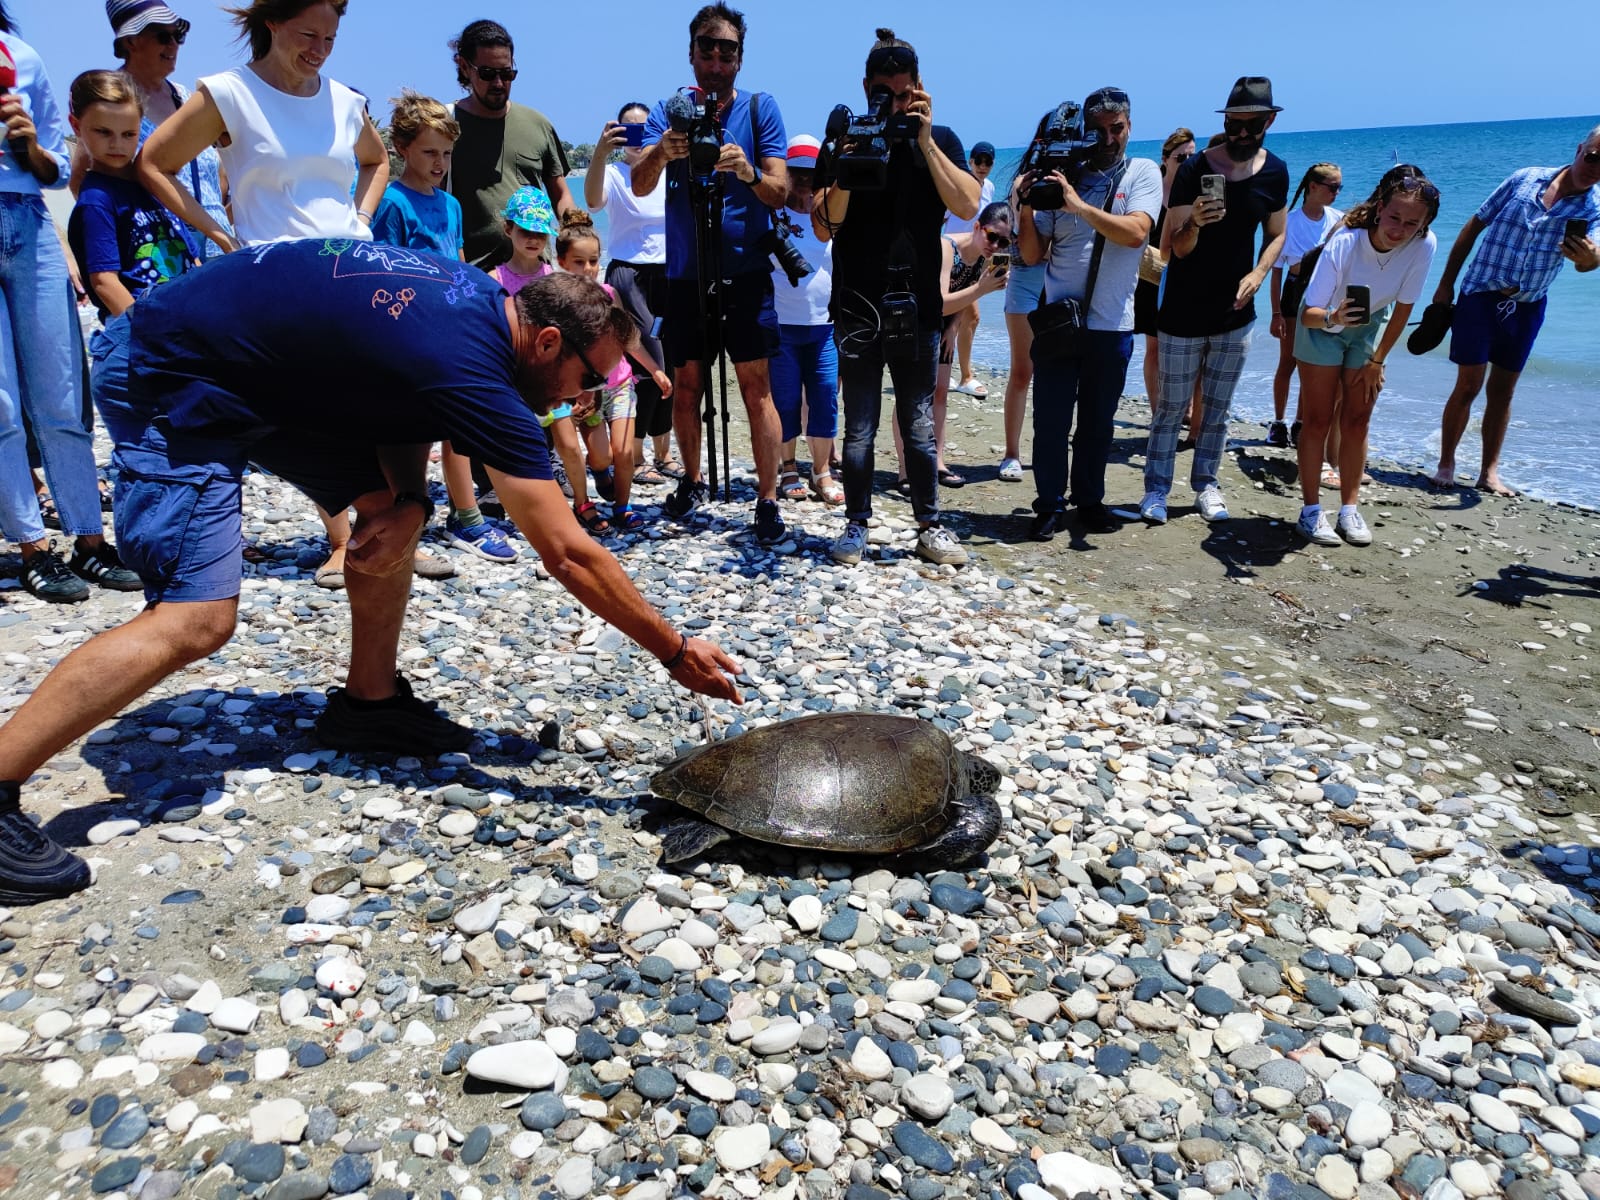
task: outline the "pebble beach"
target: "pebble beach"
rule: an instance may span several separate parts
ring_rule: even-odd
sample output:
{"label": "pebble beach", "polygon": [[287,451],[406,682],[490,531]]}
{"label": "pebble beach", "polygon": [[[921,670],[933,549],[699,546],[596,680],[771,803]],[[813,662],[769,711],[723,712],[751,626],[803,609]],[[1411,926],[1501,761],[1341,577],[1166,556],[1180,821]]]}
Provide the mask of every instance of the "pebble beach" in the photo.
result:
{"label": "pebble beach", "polygon": [[[648,656],[582,609],[528,557],[512,567],[454,555],[456,580],[417,581],[401,657],[416,690],[480,731],[469,753],[427,759],[345,756],[316,748],[309,728],[344,669],[345,599],[309,585],[321,553],[310,508],[276,480],[256,475],[246,485],[247,567],[236,639],[50,764],[24,788],[24,806],[96,867],[96,885],[77,898],[0,914],[0,1191],[9,1197],[370,1197],[880,1200],[891,1197],[1448,1200],[1600,1197],[1600,830],[1583,809],[1593,762],[1541,751],[1516,714],[1537,689],[1487,685],[1430,724],[1351,672],[1281,668],[1292,637],[1266,627],[1239,642],[1108,597],[1069,559],[1028,557],[963,530],[976,559],[957,571],[914,559],[909,508],[885,498],[862,566],[836,567],[824,553],[841,520],[815,503],[794,508],[792,540],[767,551],[746,530],[746,496],[685,527],[662,521],[613,545],[641,588],[679,626],[717,641],[745,666],[746,704],[701,710]],[[917,714],[1000,768],[1003,831],[986,860],[967,869],[898,874],[877,863],[732,841],[701,863],[658,866],[662,804],[647,797],[652,772],[691,745],[811,711]],[[13,711],[51,662],[140,603],[104,592],[70,610],[35,603],[8,580],[0,611],[0,712]],[[1584,613],[1561,611],[1561,647],[1588,681]],[[955,437],[982,460],[994,422],[959,407]],[[979,485],[962,501],[999,515],[1020,496]]]}

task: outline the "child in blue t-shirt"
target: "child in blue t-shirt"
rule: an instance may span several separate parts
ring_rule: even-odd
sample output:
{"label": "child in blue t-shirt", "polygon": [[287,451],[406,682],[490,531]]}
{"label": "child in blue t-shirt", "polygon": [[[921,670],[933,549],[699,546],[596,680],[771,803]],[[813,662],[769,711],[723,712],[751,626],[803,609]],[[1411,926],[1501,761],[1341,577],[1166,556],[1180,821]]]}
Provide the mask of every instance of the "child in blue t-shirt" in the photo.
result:
{"label": "child in blue t-shirt", "polygon": [[[428,250],[463,260],[463,213],[459,201],[444,188],[460,127],[443,103],[405,88],[394,104],[389,126],[393,149],[405,164],[400,178],[389,184],[370,225],[376,242]],[[454,545],[495,562],[514,562],[519,553],[504,533],[485,519],[478,506],[470,459],[455,453],[447,441],[441,444],[441,469],[450,499],[450,511],[445,524],[446,537]]]}
{"label": "child in blue t-shirt", "polygon": [[127,379],[128,311],[149,289],[182,275],[194,260],[178,221],[135,180],[133,161],[138,149],[144,101],[132,79],[121,72],[98,70],[81,74],[71,84],[69,120],[90,161],[68,224],[68,241],[85,285],[105,325],[91,340],[91,393],[109,432],[115,441],[134,440],[142,431],[143,422],[133,416],[128,404]]}

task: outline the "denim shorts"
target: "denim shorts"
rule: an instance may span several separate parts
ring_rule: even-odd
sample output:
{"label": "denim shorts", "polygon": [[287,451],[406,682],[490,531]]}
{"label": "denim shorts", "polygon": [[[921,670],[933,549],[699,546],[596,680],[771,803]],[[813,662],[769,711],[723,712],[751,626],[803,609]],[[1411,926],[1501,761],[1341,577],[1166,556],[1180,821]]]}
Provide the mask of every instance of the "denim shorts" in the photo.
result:
{"label": "denim shorts", "polygon": [[[733,363],[772,359],[779,349],[779,330],[771,274],[764,269],[739,275],[724,283],[723,300],[725,319],[721,330],[725,348]],[[662,341],[669,369],[702,360],[703,348],[700,286],[696,280],[667,279],[666,308],[662,316]]]}
{"label": "denim shorts", "polygon": [[112,456],[117,478],[114,499],[116,538],[121,560],[143,578],[147,602],[199,602],[231,598],[239,595],[242,564],[242,479],[249,464],[284,478],[329,512],[342,512],[360,495],[389,487],[373,447],[351,447],[348,443],[294,432],[236,441],[187,439],[169,440],[164,417],[148,421],[139,439],[120,443]]}
{"label": "denim shorts", "polygon": [[1343,327],[1336,333],[1313,328],[1297,323],[1295,327],[1294,356],[1300,362],[1312,365],[1357,369],[1365,365],[1373,355],[1390,310],[1386,307],[1375,313],[1364,325]]}
{"label": "denim shorts", "polygon": [[1520,373],[1524,368],[1544,319],[1546,298],[1531,302],[1514,301],[1500,292],[1486,291],[1460,296],[1453,315],[1449,360],[1455,364],[1474,366],[1490,363],[1503,370]]}
{"label": "denim shorts", "polygon": [[1044,286],[1046,263],[1042,261],[1031,266],[1021,264],[1020,260],[1014,257],[1007,274],[1003,311],[1007,314],[1028,314],[1038,307],[1040,296]]}

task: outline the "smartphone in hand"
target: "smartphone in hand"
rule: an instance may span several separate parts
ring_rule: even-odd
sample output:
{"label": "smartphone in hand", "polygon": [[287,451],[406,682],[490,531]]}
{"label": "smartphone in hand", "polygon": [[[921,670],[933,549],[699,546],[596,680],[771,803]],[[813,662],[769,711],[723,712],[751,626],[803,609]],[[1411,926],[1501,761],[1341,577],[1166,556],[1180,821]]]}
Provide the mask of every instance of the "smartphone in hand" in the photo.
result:
{"label": "smartphone in hand", "polygon": [[1011,260],[1011,254],[1003,252],[991,255],[990,261],[995,274],[1002,275],[1008,271]]}
{"label": "smartphone in hand", "polygon": [[1589,224],[1586,220],[1579,218],[1567,220],[1565,225],[1564,240],[1576,239],[1580,241],[1587,239],[1589,235]]}
{"label": "smartphone in hand", "polygon": [[1352,319],[1347,323],[1352,326],[1365,326],[1371,319],[1371,296],[1370,287],[1363,285],[1349,285],[1346,289],[1346,299],[1361,310],[1360,320]]}
{"label": "smartphone in hand", "polygon": [[1201,195],[1221,202],[1225,200],[1226,178],[1220,174],[1206,174],[1201,177]]}

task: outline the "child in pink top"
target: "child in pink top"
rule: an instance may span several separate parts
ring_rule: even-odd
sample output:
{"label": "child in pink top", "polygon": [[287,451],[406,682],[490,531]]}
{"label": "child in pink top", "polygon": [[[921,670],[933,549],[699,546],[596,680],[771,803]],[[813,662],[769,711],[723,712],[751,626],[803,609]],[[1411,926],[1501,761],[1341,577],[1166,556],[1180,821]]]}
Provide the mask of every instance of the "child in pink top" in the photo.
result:
{"label": "child in pink top", "polygon": [[[633,426],[637,408],[630,357],[648,370],[665,398],[672,395],[671,380],[636,339],[606,379],[606,387],[597,395],[590,393],[574,406],[574,419],[580,419],[597,490],[614,500],[612,516],[626,532],[642,529],[643,517],[631,508]],[[557,239],[557,263],[560,270],[599,282],[601,243],[587,212],[576,208],[564,215]],[[621,307],[615,291],[608,285],[602,284],[616,306]],[[611,447],[622,447],[625,452],[614,457]]]}

